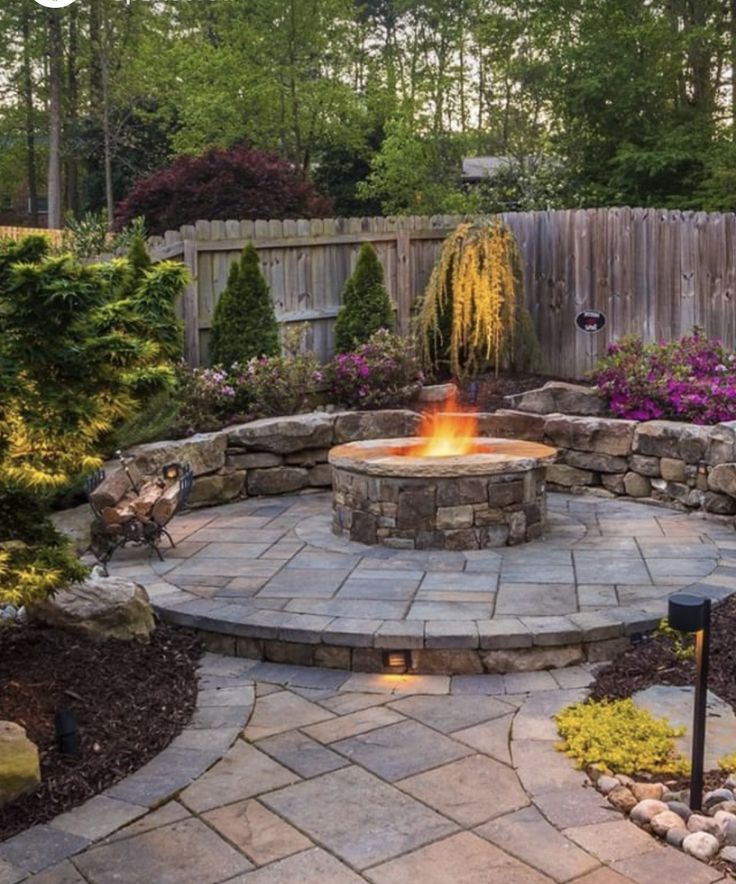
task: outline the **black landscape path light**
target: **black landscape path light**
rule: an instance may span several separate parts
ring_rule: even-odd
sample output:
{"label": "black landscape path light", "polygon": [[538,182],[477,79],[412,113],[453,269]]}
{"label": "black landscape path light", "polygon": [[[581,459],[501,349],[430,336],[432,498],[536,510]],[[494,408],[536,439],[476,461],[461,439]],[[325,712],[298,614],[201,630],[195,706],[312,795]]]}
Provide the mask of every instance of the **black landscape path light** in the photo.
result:
{"label": "black landscape path light", "polygon": [[693,810],[700,810],[702,806],[707,691],[709,657],[711,608],[711,599],[685,594],[676,594],[669,597],[668,616],[669,625],[676,630],[695,634],[695,647],[696,679],[693,718],[693,731],[691,764],[692,768],[690,796],[690,805]]}

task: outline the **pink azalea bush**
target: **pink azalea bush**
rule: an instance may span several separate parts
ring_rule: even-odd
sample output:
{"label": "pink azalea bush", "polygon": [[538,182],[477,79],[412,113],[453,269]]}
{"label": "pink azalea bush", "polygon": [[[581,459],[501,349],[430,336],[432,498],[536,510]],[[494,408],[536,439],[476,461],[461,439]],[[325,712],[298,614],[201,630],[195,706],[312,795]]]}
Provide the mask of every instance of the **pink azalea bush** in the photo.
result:
{"label": "pink azalea bush", "polygon": [[327,368],[331,401],[349,408],[364,409],[385,408],[404,405],[418,393],[424,379],[413,342],[409,339],[402,338],[385,329],[381,329],[372,335],[370,339],[352,352],[338,354]]}
{"label": "pink azalea bush", "polygon": [[607,355],[599,363],[594,375],[598,388],[607,398],[611,412],[617,417],[644,421],[661,418],[690,421],[697,424],[711,424],[736,419],[736,355],[724,348],[720,341],[708,339],[696,328],[692,334],[672,342],[646,343],[634,336],[609,346]]}

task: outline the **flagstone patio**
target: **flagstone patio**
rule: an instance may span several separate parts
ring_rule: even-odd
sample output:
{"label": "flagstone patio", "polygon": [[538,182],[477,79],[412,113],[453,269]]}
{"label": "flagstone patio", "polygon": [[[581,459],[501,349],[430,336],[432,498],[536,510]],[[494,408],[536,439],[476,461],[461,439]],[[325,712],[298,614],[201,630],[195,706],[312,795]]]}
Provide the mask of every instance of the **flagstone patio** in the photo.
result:
{"label": "flagstone patio", "polygon": [[[592,673],[588,665],[547,672],[468,676],[399,676],[342,672],[206,655],[202,673],[206,704],[228,703],[227,691],[241,697],[254,686],[256,698],[251,717],[224,757],[158,807],[127,791],[96,805],[94,815],[81,808],[45,826],[37,836],[21,836],[0,851],[0,883],[11,884],[23,880],[46,884],[356,884],[544,884],[573,881],[583,884],[649,884],[657,879],[673,884],[712,884],[725,881],[720,872],[654,840],[613,810],[554,747],[555,731],[550,714],[584,695]],[[29,879],[17,869],[33,845],[38,854],[55,849],[54,837],[97,838],[108,822],[110,835]],[[120,808],[138,808],[138,819],[124,826]]]}
{"label": "flagstone patio", "polygon": [[[158,610],[170,621],[216,633],[252,639],[316,646],[314,663],[326,663],[324,648],[383,649],[419,649],[420,671],[439,671],[429,651],[473,652],[459,659],[473,671],[493,668],[492,652],[566,646],[578,649],[569,660],[606,657],[602,644],[654,627],[666,612],[667,596],[681,589],[718,599],[736,591],[736,543],[731,525],[637,502],[558,494],[549,495],[549,532],[544,539],[514,547],[463,552],[386,549],[351,542],[330,533],[330,495],[320,493],[254,499],[184,514],[172,523],[177,545],[161,563],[144,550],[128,549],[111,562],[110,573],[139,580],[146,586]],[[326,664],[356,668],[376,668],[376,656],[353,654],[352,664],[339,657]],[[430,669],[420,669],[422,658],[430,661]]]}

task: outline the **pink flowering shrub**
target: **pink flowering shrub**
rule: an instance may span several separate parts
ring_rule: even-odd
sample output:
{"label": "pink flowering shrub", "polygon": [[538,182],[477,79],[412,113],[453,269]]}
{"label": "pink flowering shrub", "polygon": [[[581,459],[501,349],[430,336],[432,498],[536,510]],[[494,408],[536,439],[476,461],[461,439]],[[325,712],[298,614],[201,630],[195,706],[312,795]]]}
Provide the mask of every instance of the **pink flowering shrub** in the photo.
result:
{"label": "pink flowering shrub", "polygon": [[646,344],[634,336],[609,346],[608,353],[599,363],[594,375],[599,390],[607,397],[611,412],[617,417],[639,420],[666,419],[686,420],[698,424],[710,424],[736,419],[736,355],[726,350],[720,342],[707,338],[697,329],[678,341]]}
{"label": "pink flowering shrub", "polygon": [[417,394],[424,380],[413,342],[409,339],[402,338],[382,328],[366,342],[353,351],[336,355],[326,372],[330,387],[330,398],[337,404],[356,409],[370,409],[392,407],[404,405]]}
{"label": "pink flowering shrub", "polygon": [[236,396],[251,413],[259,417],[300,413],[312,407],[314,398],[320,386],[324,381],[324,375],[314,354],[308,353],[289,356],[264,357],[251,360],[243,366],[232,365],[231,378],[237,392]]}

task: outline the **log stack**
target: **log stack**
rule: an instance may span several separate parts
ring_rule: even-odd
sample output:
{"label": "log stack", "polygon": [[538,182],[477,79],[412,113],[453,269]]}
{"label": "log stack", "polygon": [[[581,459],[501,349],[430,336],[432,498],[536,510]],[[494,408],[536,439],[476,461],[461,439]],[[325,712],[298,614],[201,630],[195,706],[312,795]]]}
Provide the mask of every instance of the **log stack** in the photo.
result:
{"label": "log stack", "polygon": [[169,484],[162,479],[158,479],[142,482],[136,492],[124,471],[117,471],[103,481],[91,495],[90,500],[99,509],[105,530],[113,533],[126,523],[136,519],[142,522],[152,521],[161,526],[165,525],[173,515],[177,505],[179,490],[178,479]]}

